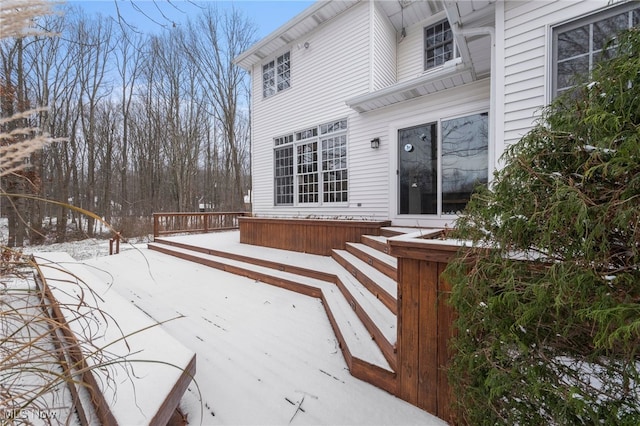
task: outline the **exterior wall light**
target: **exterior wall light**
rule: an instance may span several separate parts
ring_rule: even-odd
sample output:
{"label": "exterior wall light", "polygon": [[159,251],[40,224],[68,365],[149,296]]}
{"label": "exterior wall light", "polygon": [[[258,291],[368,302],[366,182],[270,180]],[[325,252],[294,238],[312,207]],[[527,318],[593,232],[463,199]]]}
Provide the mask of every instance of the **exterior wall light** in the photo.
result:
{"label": "exterior wall light", "polygon": [[379,138],[375,138],[371,140],[370,143],[372,149],[378,149],[380,145],[380,140]]}

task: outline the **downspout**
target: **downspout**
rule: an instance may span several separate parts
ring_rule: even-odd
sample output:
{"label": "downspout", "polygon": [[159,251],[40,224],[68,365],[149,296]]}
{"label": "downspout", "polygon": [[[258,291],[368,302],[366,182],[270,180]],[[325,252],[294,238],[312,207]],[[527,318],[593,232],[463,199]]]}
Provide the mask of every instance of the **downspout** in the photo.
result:
{"label": "downspout", "polygon": [[461,28],[460,24],[457,22],[451,27],[455,37],[460,36],[489,35],[491,44],[490,57],[491,68],[490,77],[490,101],[488,138],[490,142],[488,156],[489,168],[488,172],[490,181],[495,169],[496,153],[495,126],[496,118],[496,97],[495,93],[496,89],[496,70],[497,64],[495,54],[495,48],[496,44],[495,35],[495,29],[492,27],[481,27],[465,29]]}

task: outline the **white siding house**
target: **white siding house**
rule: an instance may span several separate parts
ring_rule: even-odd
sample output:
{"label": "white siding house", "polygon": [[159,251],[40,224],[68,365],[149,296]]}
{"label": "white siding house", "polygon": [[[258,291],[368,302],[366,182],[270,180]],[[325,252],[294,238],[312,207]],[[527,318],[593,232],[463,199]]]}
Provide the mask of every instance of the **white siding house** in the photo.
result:
{"label": "white siding house", "polygon": [[506,146],[517,141],[533,126],[543,106],[570,84],[573,71],[588,72],[605,37],[611,37],[621,28],[640,24],[640,2],[595,0],[580,1],[505,1],[487,0],[453,1],[383,1],[349,0],[316,3],[235,59],[236,63],[250,72],[252,81],[252,148],[253,214],[264,217],[387,219],[400,226],[452,226],[458,211],[463,208],[474,184],[489,181]]}

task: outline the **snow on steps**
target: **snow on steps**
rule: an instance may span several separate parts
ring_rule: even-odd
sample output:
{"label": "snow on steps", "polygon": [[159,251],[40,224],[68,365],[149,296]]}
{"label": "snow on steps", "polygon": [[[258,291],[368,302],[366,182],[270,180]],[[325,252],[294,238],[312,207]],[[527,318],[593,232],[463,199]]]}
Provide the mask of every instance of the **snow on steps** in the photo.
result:
{"label": "snow on steps", "polygon": [[[394,295],[385,293],[385,303],[381,306],[378,294],[369,288],[364,290],[358,281],[353,279],[337,261],[330,257],[289,251],[280,249],[229,242],[215,243],[219,238],[214,239],[208,238],[195,243],[173,238],[157,238],[156,243],[165,244],[207,254],[236,260],[327,281],[337,284],[360,319],[365,325],[373,338],[377,341],[390,365],[395,369],[396,361],[395,348],[397,320],[395,316],[397,305],[395,297],[396,291],[396,283],[377,271],[373,273],[383,282],[382,286]],[[377,288],[375,283],[369,287]]]}
{"label": "snow on steps", "polygon": [[386,275],[390,278],[395,281],[397,280],[397,259],[376,249],[364,244],[360,243],[346,242],[346,250]]}
{"label": "snow on steps", "polygon": [[[50,310],[57,320],[66,322],[68,328],[61,328],[57,336],[63,342],[62,346],[68,348],[64,356],[67,362],[77,366],[75,370],[80,377],[74,377],[90,386],[86,387],[72,383],[72,393],[80,396],[77,411],[86,424],[120,425],[137,424],[165,426],[175,411],[184,393],[195,374],[196,356],[171,336],[156,322],[114,291],[110,291],[109,285],[97,277],[86,267],[66,253],[49,252],[33,254],[39,270],[37,282],[43,289],[50,303]],[[94,352],[97,348],[103,348],[104,354]]]}
{"label": "snow on steps", "polygon": [[[373,339],[380,338],[381,333],[376,334],[367,329],[341,291],[333,282],[287,271],[287,266],[276,262],[263,260],[261,265],[259,259],[245,259],[241,260],[206,253],[201,249],[182,244],[166,244],[161,239],[147,245],[150,249],[256,280],[321,299],[338,340],[352,375],[373,384],[395,395],[395,354],[391,363],[387,360],[388,350],[383,351]],[[327,278],[336,275],[324,271]],[[388,325],[389,318],[385,318]]]}
{"label": "snow on steps", "polygon": [[397,285],[396,281],[390,278],[375,267],[367,263],[350,252],[346,250],[334,249],[331,256],[369,290],[373,294],[393,313],[397,315]]}
{"label": "snow on steps", "polygon": [[337,284],[343,296],[361,321],[371,333],[393,370],[395,371],[397,366],[396,359],[397,319],[396,315],[387,308],[379,299],[372,297],[373,295],[366,287],[343,268],[337,269]]}
{"label": "snow on steps", "polygon": [[383,253],[387,254],[389,253],[388,238],[383,236],[365,235],[361,235],[361,242],[366,245],[375,249]]}

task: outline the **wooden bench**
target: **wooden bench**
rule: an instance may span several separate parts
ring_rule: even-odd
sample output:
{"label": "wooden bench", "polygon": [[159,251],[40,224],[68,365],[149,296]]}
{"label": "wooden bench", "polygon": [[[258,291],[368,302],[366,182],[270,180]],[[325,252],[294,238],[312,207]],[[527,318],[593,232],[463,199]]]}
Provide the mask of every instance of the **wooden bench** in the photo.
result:
{"label": "wooden bench", "polygon": [[110,288],[108,284],[99,279],[86,267],[65,253],[34,253],[34,259],[37,266],[36,280],[48,300],[49,314],[61,327],[53,329],[62,367],[66,370],[75,408],[83,424],[122,425],[151,425],[166,426],[176,410],[183,395],[195,374],[196,355],[172,337],[155,321]]}

